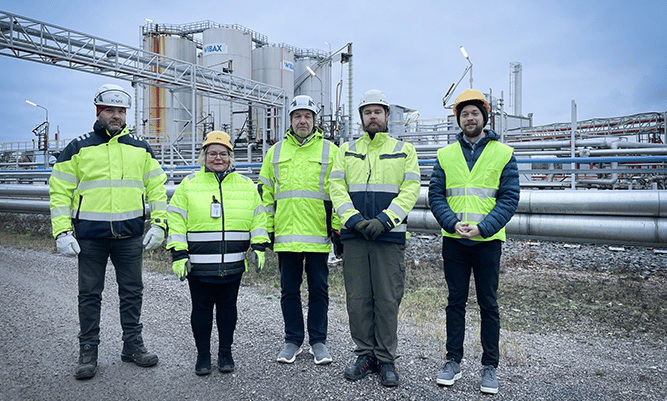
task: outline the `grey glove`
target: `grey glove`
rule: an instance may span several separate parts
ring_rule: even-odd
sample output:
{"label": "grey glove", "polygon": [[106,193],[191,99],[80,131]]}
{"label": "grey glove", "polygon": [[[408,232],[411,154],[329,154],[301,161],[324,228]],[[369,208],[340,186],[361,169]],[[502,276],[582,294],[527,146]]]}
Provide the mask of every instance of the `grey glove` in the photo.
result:
{"label": "grey glove", "polygon": [[367,239],[374,240],[381,234],[385,231],[385,228],[381,221],[376,218],[369,221],[369,224],[365,228],[365,232]]}
{"label": "grey glove", "polygon": [[56,241],[57,248],[60,253],[65,256],[77,256],[80,252],[80,247],[76,239],[73,235],[73,231],[69,231],[61,233],[57,236]]}
{"label": "grey glove", "polygon": [[366,229],[369,224],[370,224],[370,220],[363,220],[359,222],[352,228],[357,231],[361,233],[367,241],[369,238],[367,232],[366,234]]}

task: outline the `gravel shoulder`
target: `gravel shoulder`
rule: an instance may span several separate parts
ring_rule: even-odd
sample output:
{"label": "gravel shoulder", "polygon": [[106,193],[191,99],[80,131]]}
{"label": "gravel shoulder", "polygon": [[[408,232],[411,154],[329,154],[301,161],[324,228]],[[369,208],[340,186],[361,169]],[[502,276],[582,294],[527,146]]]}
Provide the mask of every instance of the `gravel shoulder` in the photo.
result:
{"label": "gravel shoulder", "polygon": [[[144,271],[144,339],[149,349],[160,356],[157,367],[145,369],[120,361],[121,339],[118,311],[118,298],[113,267],[109,264],[102,307],[101,339],[98,374],[90,381],[76,381],[73,376],[78,349],[76,261],[53,253],[0,246],[0,296],[4,303],[0,317],[0,352],[3,356],[0,371],[0,397],[4,400],[153,400],[157,399],[312,400],[622,400],[667,400],[667,339],[650,331],[630,336],[605,331],[603,327],[561,332],[519,331],[503,329],[501,335],[504,349],[498,373],[500,394],[486,397],[479,392],[479,350],[476,325],[467,326],[466,343],[467,358],[462,362],[463,378],[451,387],[439,387],[434,380],[442,364],[440,345],[423,334],[423,326],[402,317],[399,328],[399,370],[402,385],[393,389],[382,388],[376,374],[354,383],[344,380],[343,368],[354,359],[344,305],[333,299],[330,306],[328,346],[335,362],[327,366],[316,366],[306,351],[292,365],[285,365],[274,362],[283,342],[283,324],[277,290],[251,286],[242,287],[238,298],[239,317],[233,350],[237,371],[223,375],[215,370],[210,376],[200,377],[194,375],[195,349],[189,324],[190,302],[187,286],[172,275]],[[524,266],[504,271],[502,278],[540,280],[546,272],[541,269]],[[533,250],[532,263],[556,263],[568,258],[554,248],[550,257]],[[516,243],[504,251],[509,259],[515,253]],[[665,260],[657,257],[652,262],[659,271]],[[664,292],[665,279],[660,277],[658,290]],[[637,268],[646,270],[646,263],[634,260],[627,263],[642,263]],[[585,328],[588,323],[584,321],[571,323]],[[417,258],[419,252],[411,251],[407,256]],[[212,349],[218,345],[214,330]],[[525,250],[519,249],[515,255],[525,255]]]}

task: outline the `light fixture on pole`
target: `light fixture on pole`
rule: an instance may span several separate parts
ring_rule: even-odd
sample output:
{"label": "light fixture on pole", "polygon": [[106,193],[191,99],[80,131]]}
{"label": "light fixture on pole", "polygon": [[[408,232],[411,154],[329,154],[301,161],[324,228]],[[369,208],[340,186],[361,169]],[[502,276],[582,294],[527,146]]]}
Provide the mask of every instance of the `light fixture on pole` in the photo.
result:
{"label": "light fixture on pole", "polygon": [[460,45],[460,49],[463,55],[469,63],[470,81],[470,89],[474,88],[473,87],[473,83],[472,68],[473,65],[464,47]]}
{"label": "light fixture on pole", "polygon": [[[323,85],[322,81],[317,75],[313,69],[309,66],[305,66],[306,69],[311,76],[318,79],[320,83],[320,106],[323,110],[324,109],[323,98]],[[321,114],[320,116],[321,120],[323,117]]]}
{"label": "light fixture on pole", "polygon": [[[44,129],[44,137],[42,138],[43,142],[43,149],[39,149],[44,151],[44,169],[48,168],[48,148],[49,132],[49,128],[48,109],[45,107],[26,99],[25,102],[35,107],[38,107],[44,109],[46,113],[46,117]],[[39,139],[39,135],[36,132],[36,134]]]}

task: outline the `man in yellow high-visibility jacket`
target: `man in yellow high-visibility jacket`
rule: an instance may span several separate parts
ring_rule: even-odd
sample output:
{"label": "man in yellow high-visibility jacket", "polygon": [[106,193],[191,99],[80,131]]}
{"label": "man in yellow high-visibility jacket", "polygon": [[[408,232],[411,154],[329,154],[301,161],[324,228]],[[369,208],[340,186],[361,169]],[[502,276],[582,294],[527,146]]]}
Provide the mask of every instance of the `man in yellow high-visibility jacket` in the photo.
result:
{"label": "man in yellow high-visibility jacket", "polygon": [[457,97],[453,109],[462,132],[458,136],[456,142],[438,150],[438,160],[434,167],[429,186],[429,203],[434,216],[442,228],[443,240],[442,252],[445,277],[449,292],[446,313],[447,324],[446,361],[437,379],[438,384],[449,386],[461,377],[461,364],[465,329],[465,314],[471,271],[474,275],[477,296],[481,318],[481,341],[483,349],[480,391],[493,394],[499,392],[496,371],[499,359],[499,311],[497,300],[501,246],[505,238],[505,226],[514,214],[519,202],[519,179],[516,161],[512,148],[498,141],[499,137],[492,129],[485,129],[491,109],[483,94],[477,90],[467,89]]}
{"label": "man in yellow high-visibility jacket", "polygon": [[289,112],[291,125],[283,140],[271,147],[265,156],[259,178],[260,191],[267,216],[269,231],[275,233],[273,251],[278,254],[281,283],[281,305],[285,326],[285,343],[276,360],[282,363],[293,363],[297,355],[302,352],[301,346],[305,338],[300,290],[304,268],[308,279],[308,309],[307,328],[311,353],[316,364],[328,364],[333,360],[326,346],[328,319],[328,256],[332,249],[331,238],[340,230],[340,223],[333,210],[329,194],[329,177],[338,147],[324,138],[322,129],[315,126],[316,106],[310,96],[298,95],[291,101]]}
{"label": "man in yellow high-visibility jacket", "polygon": [[[143,245],[149,250],[158,247],[163,241],[166,227],[167,201],[165,186],[166,176],[148,144],[142,139],[130,133],[125,124],[127,109],[131,107],[131,96],[119,85],[107,84],[99,88],[93,101],[97,109],[97,119],[92,132],[72,140],[58,157],[49,181],[52,230],[59,252],[67,256],[78,256],[78,306],[80,326],[79,338],[80,350],[78,364],[74,374],[77,379],[90,379],[96,374],[101,302],[108,257],[114,264],[119,289],[120,315],[124,344],[120,359],[144,367],[154,366],[158,361],[157,355],[148,352],[142,340],[141,308],[143,299],[142,262]],[[150,206],[151,227],[142,241],[146,216],[145,202]]]}
{"label": "man in yellow high-visibility jacket", "polygon": [[347,306],[351,335],[356,345],[355,352],[357,360],[345,369],[344,376],[349,380],[358,380],[370,373],[379,371],[383,386],[399,386],[399,377],[394,364],[397,354],[398,311],[404,292],[406,227],[408,214],[417,201],[420,190],[420,173],[414,145],[391,138],[386,129],[391,108],[384,94],[377,90],[369,90],[363,95],[359,107],[365,136],[341,145],[331,176],[331,196],[336,211],[342,222],[341,238],[343,243],[344,265],[343,269],[347,298]]}

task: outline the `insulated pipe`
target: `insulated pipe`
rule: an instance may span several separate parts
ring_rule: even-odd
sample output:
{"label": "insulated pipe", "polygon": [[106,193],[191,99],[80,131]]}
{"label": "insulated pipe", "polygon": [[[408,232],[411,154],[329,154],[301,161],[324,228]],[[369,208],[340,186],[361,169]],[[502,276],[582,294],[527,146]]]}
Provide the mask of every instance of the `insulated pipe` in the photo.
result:
{"label": "insulated pipe", "polygon": [[[667,218],[633,217],[576,215],[547,215],[516,213],[506,227],[506,234],[511,237],[534,239],[602,243],[615,243],[628,245],[664,247],[667,242]],[[441,228],[429,209],[415,209],[408,215],[408,231],[417,231],[440,232]]]}

